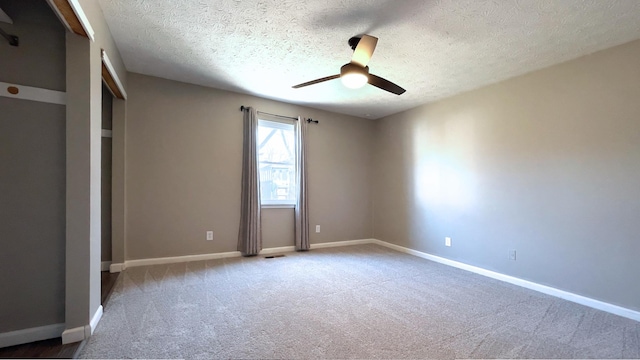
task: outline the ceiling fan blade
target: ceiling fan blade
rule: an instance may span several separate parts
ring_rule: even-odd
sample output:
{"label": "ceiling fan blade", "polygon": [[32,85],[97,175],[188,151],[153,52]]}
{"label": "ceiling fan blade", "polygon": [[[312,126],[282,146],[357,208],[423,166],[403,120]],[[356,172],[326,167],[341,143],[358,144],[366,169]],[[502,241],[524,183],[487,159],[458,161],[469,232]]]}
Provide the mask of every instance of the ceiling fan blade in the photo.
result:
{"label": "ceiling fan blade", "polygon": [[352,57],[351,62],[359,65],[363,67],[367,66],[368,62],[369,62],[377,44],[378,38],[364,34],[359,41],[355,49]]}
{"label": "ceiling fan blade", "polygon": [[319,83],[326,81],[335,79],[340,77],[339,73],[338,75],[334,75],[322,78],[317,79],[307,82],[292,86],[292,88],[296,88],[295,89],[311,85]]}
{"label": "ceiling fan blade", "polygon": [[399,95],[403,94],[407,90],[385,79],[380,77],[373,74],[369,74],[369,78],[368,82],[372,85],[377,87],[383,90]]}

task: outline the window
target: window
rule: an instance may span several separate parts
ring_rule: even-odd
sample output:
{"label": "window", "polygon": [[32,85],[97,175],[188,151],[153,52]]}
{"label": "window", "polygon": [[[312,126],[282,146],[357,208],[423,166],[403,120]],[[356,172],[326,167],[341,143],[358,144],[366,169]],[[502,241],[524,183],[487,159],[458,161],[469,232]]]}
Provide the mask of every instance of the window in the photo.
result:
{"label": "window", "polygon": [[296,157],[295,128],[293,123],[267,120],[260,119],[258,123],[258,143],[261,202],[262,205],[295,205],[296,201]]}

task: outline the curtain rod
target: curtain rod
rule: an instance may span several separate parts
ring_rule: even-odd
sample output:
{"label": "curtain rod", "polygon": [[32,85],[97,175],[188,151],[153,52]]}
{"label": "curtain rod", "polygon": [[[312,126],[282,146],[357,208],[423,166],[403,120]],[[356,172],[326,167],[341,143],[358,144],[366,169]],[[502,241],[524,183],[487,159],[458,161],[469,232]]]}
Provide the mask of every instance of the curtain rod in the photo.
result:
{"label": "curtain rod", "polygon": [[[268,115],[278,117],[296,120],[297,122],[298,118],[286,116],[275,114],[270,113],[261,111],[256,111],[259,113]],[[318,120],[314,120],[309,118],[309,119],[305,120],[309,123],[313,122],[314,123],[318,124],[319,122]],[[243,104],[240,108],[240,111],[244,111],[245,110],[249,108],[247,106],[246,108]]]}

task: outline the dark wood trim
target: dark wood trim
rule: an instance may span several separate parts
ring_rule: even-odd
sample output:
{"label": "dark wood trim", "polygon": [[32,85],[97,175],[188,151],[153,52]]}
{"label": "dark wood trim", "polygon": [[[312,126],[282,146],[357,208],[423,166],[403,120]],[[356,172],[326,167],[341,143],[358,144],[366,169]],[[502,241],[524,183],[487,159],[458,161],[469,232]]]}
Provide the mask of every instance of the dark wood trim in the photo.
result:
{"label": "dark wood trim", "polygon": [[109,89],[116,98],[124,100],[125,99],[122,93],[116,83],[112,75],[109,71],[104,62],[103,60],[102,65],[102,77],[104,81],[104,82]]}
{"label": "dark wood trim", "polygon": [[51,2],[56,8],[59,13],[64,19],[68,25],[71,31],[79,35],[89,38],[80,20],[76,15],[73,9],[67,0],[51,0]]}

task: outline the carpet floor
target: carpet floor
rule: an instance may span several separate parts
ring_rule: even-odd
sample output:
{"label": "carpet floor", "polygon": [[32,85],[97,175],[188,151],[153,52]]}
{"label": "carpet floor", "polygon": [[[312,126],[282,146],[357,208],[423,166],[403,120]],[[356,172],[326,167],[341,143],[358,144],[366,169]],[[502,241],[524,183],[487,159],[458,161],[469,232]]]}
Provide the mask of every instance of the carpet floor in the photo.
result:
{"label": "carpet floor", "polygon": [[304,253],[289,253],[284,257],[269,259],[262,257],[225,259],[131,268],[121,273],[99,325],[80,353],[80,358],[184,358],[191,359],[232,358],[617,358],[640,358],[640,323],[522,288],[375,245],[360,245],[316,250]]}

